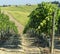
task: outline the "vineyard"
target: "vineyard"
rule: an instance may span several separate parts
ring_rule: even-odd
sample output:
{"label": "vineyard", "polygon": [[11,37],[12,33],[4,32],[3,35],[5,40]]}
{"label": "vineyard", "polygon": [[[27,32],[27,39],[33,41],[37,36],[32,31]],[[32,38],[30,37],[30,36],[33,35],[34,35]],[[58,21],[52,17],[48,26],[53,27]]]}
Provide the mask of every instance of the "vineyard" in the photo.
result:
{"label": "vineyard", "polygon": [[[17,42],[18,43],[14,42],[15,40],[14,38],[17,38],[16,41],[18,41],[20,37],[19,36],[17,27],[14,22],[11,21],[9,20],[9,16],[6,15],[7,15],[0,12],[0,47],[6,47],[5,45],[16,45],[17,44],[17,45],[20,44],[20,42]],[[11,38],[13,38],[11,39]],[[10,43],[10,42],[12,42]],[[13,39],[13,40],[12,40]],[[7,47],[8,48],[8,47]]]}
{"label": "vineyard", "polygon": [[52,3],[48,2],[43,2],[37,5],[30,5],[16,6],[17,5],[13,6],[8,6],[4,7],[6,6],[1,6],[0,9],[1,7],[0,14],[0,52],[2,52],[2,54],[7,53],[5,54],[10,54],[8,53],[13,54],[51,54],[49,53],[54,54],[60,54],[60,5],[59,7],[60,3],[50,2]]}

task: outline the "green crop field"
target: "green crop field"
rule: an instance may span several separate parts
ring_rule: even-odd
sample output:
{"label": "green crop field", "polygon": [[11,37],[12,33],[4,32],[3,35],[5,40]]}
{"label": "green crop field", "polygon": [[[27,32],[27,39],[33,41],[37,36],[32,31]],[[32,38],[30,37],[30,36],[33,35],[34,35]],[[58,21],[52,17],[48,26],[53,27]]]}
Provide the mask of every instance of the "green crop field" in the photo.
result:
{"label": "green crop field", "polygon": [[26,6],[21,6],[15,7],[17,6],[5,7],[1,7],[1,11],[2,10],[6,11],[10,14],[20,23],[24,26],[26,25],[29,19],[29,17],[28,17],[31,12],[38,6],[36,5],[28,6],[24,5]]}

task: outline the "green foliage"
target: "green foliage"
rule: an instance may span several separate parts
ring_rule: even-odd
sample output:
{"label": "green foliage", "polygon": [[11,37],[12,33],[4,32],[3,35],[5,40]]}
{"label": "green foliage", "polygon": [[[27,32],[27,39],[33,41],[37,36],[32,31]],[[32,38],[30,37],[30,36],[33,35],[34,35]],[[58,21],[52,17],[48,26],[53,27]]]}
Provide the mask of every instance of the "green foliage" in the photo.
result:
{"label": "green foliage", "polygon": [[14,23],[10,21],[8,16],[3,14],[4,13],[0,13],[0,30],[5,30],[6,31],[9,27],[9,29],[14,30],[14,32],[18,33],[17,28]]}
{"label": "green foliage", "polygon": [[17,28],[14,23],[10,21],[8,16],[0,12],[0,42],[1,40],[0,44],[4,42],[9,39],[10,36],[14,36],[14,35],[18,34],[18,32]]}
{"label": "green foliage", "polygon": [[[52,20],[54,17],[54,13],[57,8],[58,8],[57,5],[49,3],[42,2],[42,3],[37,5],[39,6],[33,11],[31,11],[33,12],[29,15],[30,19],[28,23],[25,28],[24,32],[25,32],[29,29],[32,28],[30,29],[35,29],[36,32],[40,34],[40,33],[44,33],[47,34],[51,33],[52,29]],[[56,24],[55,28],[57,31],[58,19],[58,14],[59,10],[57,10],[57,17],[55,18]]]}

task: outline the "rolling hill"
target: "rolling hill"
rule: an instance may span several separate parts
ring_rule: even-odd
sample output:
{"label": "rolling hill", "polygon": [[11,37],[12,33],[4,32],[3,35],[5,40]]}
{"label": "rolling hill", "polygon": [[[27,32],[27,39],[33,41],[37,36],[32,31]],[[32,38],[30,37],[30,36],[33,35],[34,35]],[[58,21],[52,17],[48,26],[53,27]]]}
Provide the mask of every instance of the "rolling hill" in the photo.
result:
{"label": "rolling hill", "polygon": [[26,25],[29,19],[29,17],[28,17],[31,12],[37,7],[37,5],[33,5],[29,6],[25,5],[24,6],[20,6],[16,7],[16,6],[5,7],[1,7],[1,10],[6,11],[14,17],[18,22],[24,26]]}

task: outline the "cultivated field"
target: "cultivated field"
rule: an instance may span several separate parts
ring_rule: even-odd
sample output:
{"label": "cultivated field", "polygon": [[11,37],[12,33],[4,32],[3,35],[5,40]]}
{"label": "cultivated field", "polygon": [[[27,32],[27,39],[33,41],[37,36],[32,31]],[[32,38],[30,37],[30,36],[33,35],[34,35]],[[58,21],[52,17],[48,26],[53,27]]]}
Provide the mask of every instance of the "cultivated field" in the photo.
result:
{"label": "cultivated field", "polygon": [[15,7],[17,6],[5,7],[1,7],[1,11],[2,10],[6,11],[10,14],[18,21],[24,26],[25,26],[29,19],[29,17],[28,17],[31,12],[37,7],[37,5],[33,5],[31,6],[21,6]]}

